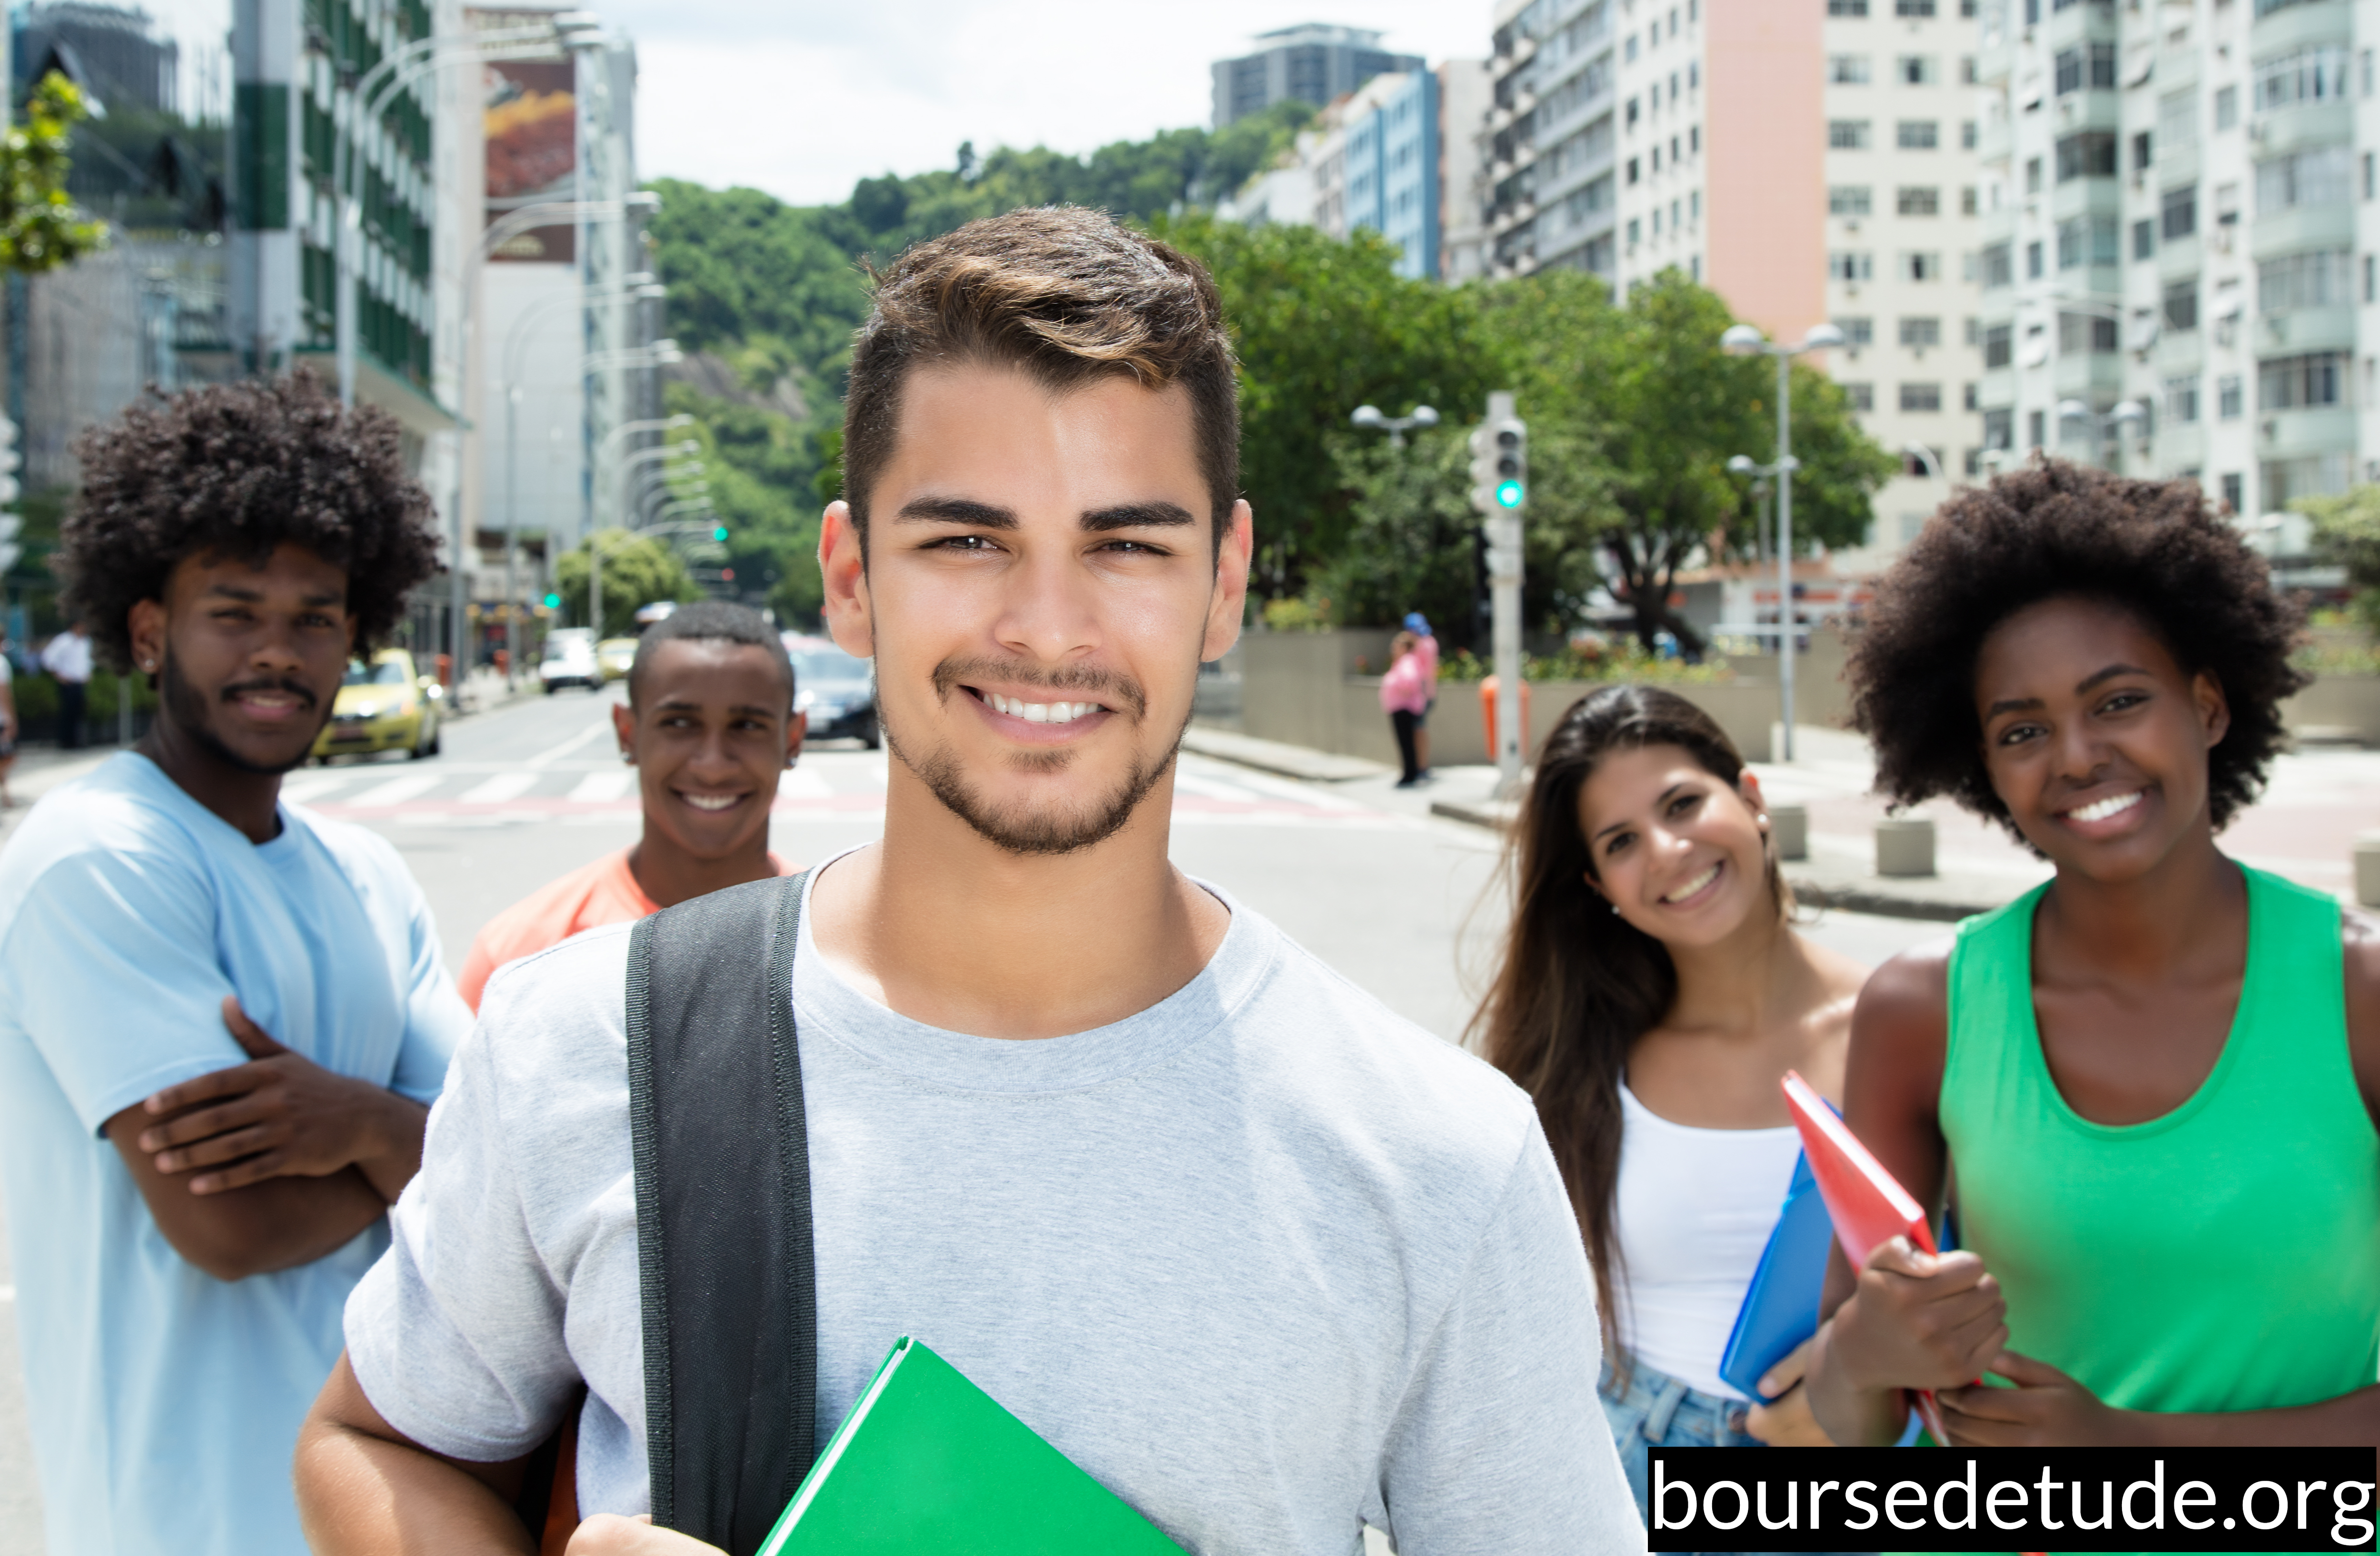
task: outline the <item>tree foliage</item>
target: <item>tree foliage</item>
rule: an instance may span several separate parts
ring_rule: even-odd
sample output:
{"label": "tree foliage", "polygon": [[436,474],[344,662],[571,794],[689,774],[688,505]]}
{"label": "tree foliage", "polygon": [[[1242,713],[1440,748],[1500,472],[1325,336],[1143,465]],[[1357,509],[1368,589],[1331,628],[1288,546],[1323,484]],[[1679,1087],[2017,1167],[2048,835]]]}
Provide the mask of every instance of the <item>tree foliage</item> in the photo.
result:
{"label": "tree foliage", "polygon": [[[601,548],[601,582],[602,614],[598,638],[633,634],[635,612],[646,604],[664,601],[686,602],[702,598],[703,591],[696,586],[678,554],[656,537],[613,529],[598,531],[592,542]],[[569,625],[588,626],[589,548],[583,544],[555,558],[554,583]]]}
{"label": "tree foliage", "polygon": [[2292,501],[2289,507],[2313,519],[2314,552],[2323,560],[2346,568],[2356,616],[2368,630],[2380,635],[2380,484],[2361,484],[2339,495],[2304,497]]}
{"label": "tree foliage", "polygon": [[19,122],[0,137],[0,268],[29,275],[56,268],[106,244],[105,224],[90,219],[67,192],[73,127],[89,115],[82,93],[64,74],[52,70],[35,86]]}

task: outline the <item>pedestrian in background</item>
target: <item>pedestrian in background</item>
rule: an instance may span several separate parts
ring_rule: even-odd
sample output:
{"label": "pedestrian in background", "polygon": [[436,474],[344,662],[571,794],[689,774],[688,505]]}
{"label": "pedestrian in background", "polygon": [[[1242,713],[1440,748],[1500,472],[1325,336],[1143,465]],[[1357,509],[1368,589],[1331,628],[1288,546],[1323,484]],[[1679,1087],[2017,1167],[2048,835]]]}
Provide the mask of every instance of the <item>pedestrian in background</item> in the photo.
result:
{"label": "pedestrian in background", "polygon": [[1400,630],[1390,641],[1391,664],[1381,684],[1378,696],[1383,711],[1390,714],[1403,770],[1396,786],[1402,788],[1415,786],[1426,776],[1417,753],[1417,734],[1427,707],[1428,690],[1425,663],[1416,646],[1419,640],[1413,632]]}
{"label": "pedestrian in background", "polygon": [[84,720],[88,688],[94,668],[92,644],[81,619],[77,619],[49,640],[40,655],[40,665],[54,677],[57,687],[57,739],[61,749],[80,749],[84,743]]}
{"label": "pedestrian in background", "polygon": [[13,666],[8,651],[8,638],[5,625],[0,623],[0,808],[10,808],[14,804],[7,788],[7,778],[15,760],[16,746],[19,734],[19,723],[13,685]]}
{"label": "pedestrian in background", "polygon": [[1895,1238],[1855,1272],[1835,1253],[1811,1386],[1820,1419],[1845,1443],[1888,1443],[1904,1429],[1907,1388],[1937,1389],[1946,1429],[1959,1446],[2380,1443],[2380,926],[2321,893],[2227,857],[2216,834],[2255,798],[2288,735],[2281,706],[2307,679],[2292,663],[2301,623],[2247,538],[2210,509],[2195,481],[2143,482],[2048,460],[1957,493],[1884,577],[1848,668],[1856,723],[1876,746],[1877,794],[1900,806],[1945,796],[1998,823],[2054,865],[2050,881],[1881,966],[1857,1003],[1845,1122],[1923,1206],[1937,1208],[1953,1184],[1961,1251],[1936,1258]]}
{"label": "pedestrian in background", "polygon": [[756,610],[722,601],[686,604],[643,632],[627,677],[628,702],[613,712],[621,758],[638,768],[644,832],[638,843],[564,876],[496,916],[475,938],[457,983],[475,1012],[489,977],[500,966],[600,925],[630,921],[685,900],[747,881],[794,873],[795,867],[768,851],[771,815],[781,775],[799,756],[807,718],[795,711],[795,673],[781,637]]}
{"label": "pedestrian in background", "polygon": [[1807,1345],[1763,1380],[1765,1400],[1749,1400],[1718,1375],[1726,1342],[1788,1191],[1800,1149],[1779,1084],[1793,1069],[1832,1100],[1840,1098],[1852,1010],[1866,969],[1796,934],[1758,783],[1717,723],[1687,699],[1661,688],[1615,685],[1573,704],[1545,744],[1515,834],[1516,908],[1499,972],[1472,1026],[1488,1058],[1531,1092],[1568,1185],[1596,1274],[1607,1342],[1601,1396],[1641,1509],[1651,1447],[1823,1443],[1801,1383]]}
{"label": "pedestrian in background", "polygon": [[386,1211],[418,1167],[425,1120],[469,1015],[445,974],[429,910],[394,847],[372,833],[279,802],[281,775],[302,763],[332,710],[348,661],[385,639],[437,560],[428,494],[405,473],[396,422],[376,410],[346,411],[303,379],[204,388],[139,406],[78,442],[83,489],[57,548],[67,602],[93,624],[98,652],[120,673],[145,673],[162,690],[158,718],[139,747],[47,793],[0,850],[0,1141],[26,1389],[50,1550],[78,1556],[299,1556],[305,1550],[287,1470],[305,1410],[337,1355],[347,1292],[387,1244]]}
{"label": "pedestrian in background", "polygon": [[1427,696],[1415,731],[1415,750],[1418,768],[1426,779],[1431,774],[1430,742],[1427,721],[1439,694],[1439,644],[1427,617],[1418,611],[1408,613],[1402,626],[1416,637],[1416,650],[1422,659]]}

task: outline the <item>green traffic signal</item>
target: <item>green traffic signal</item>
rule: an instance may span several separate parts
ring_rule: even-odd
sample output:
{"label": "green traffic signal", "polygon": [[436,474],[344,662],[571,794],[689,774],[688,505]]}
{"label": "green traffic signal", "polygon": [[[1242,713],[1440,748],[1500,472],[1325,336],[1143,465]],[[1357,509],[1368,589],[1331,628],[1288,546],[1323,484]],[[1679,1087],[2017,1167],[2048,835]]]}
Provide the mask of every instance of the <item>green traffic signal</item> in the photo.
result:
{"label": "green traffic signal", "polygon": [[727,541],[729,533],[727,527],[723,525],[720,525],[713,528],[712,536],[714,541],[722,542]]}
{"label": "green traffic signal", "polygon": [[543,604],[549,609],[558,609],[562,603],[560,594],[553,592],[549,592],[544,597]]}
{"label": "green traffic signal", "polygon": [[1495,500],[1500,506],[1506,509],[1513,509],[1522,506],[1525,494],[1524,483],[1520,480],[1508,479],[1500,482],[1494,489]]}

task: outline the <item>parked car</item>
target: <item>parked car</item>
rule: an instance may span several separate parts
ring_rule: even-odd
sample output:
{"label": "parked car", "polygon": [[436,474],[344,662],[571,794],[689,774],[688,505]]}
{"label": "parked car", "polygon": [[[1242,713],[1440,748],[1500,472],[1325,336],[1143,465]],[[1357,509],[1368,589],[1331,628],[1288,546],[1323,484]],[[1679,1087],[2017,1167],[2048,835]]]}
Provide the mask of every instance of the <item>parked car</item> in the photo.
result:
{"label": "parked car", "polygon": [[600,691],[603,677],[591,628],[560,628],[548,634],[539,675],[545,692],[550,696],[564,686],[579,686]]}
{"label": "parked car", "polygon": [[636,636],[604,639],[597,643],[595,650],[599,668],[604,682],[622,680],[627,676],[640,640]]}
{"label": "parked car", "polygon": [[847,654],[829,639],[789,632],[782,635],[796,675],[796,710],[808,715],[807,739],[856,737],[871,750],[881,746],[871,663]]}
{"label": "parked car", "polygon": [[370,753],[403,748],[412,760],[439,754],[441,748],[440,712],[444,689],[431,676],[420,675],[408,650],[391,648],[374,654],[370,662],[351,661],[334,701],[333,714],[312,747],[311,755],[324,763],[334,755]]}

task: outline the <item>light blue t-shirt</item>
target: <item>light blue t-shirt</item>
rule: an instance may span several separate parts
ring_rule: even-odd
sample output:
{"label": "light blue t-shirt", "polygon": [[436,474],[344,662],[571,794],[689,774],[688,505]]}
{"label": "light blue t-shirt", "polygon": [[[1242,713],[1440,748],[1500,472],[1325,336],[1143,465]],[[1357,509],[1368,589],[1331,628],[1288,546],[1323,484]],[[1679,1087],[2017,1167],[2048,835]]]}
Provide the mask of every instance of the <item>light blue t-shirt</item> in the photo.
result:
{"label": "light blue t-shirt", "polygon": [[264,1032],[323,1066],[431,1102],[471,1017],[444,970],[428,907],[395,849],[373,833],[284,804],[281,835],[260,846],[192,798],[145,757],[125,753],[44,797],[0,854],[0,1147],[30,1408],[51,1551],[82,1556],[302,1556],[290,1468],[298,1428],[341,1351],[344,1301],[389,1241],[384,1220],[315,1263],[226,1283],[189,1264],[167,1243],[103,1125],[163,1087],[248,1060],[222,1023],[221,1000],[233,993]]}

